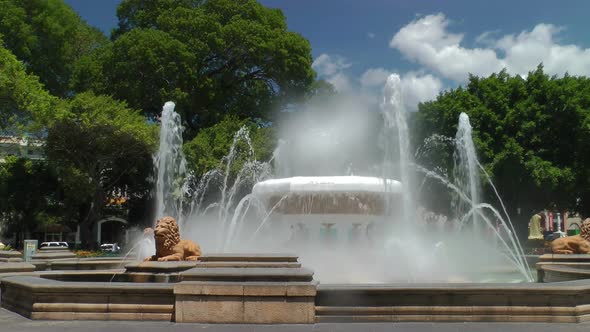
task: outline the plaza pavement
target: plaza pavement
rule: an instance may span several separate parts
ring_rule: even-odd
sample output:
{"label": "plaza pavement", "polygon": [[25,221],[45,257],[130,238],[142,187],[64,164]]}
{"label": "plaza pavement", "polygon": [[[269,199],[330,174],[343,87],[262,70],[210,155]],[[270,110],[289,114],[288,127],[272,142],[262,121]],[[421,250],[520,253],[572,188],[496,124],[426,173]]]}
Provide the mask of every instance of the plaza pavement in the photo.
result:
{"label": "plaza pavement", "polygon": [[394,331],[423,332],[427,331],[446,332],[508,332],[512,331],[535,332],[586,332],[590,330],[590,323],[575,324],[527,323],[332,323],[326,323],[311,325],[221,325],[199,324],[180,324],[164,322],[98,321],[33,321],[4,309],[0,309],[0,332],[27,332],[31,331],[58,332],[80,331],[87,332],[143,332],[162,331],[171,332],[190,331],[259,332],[273,331],[298,332],[310,331],[319,332]]}

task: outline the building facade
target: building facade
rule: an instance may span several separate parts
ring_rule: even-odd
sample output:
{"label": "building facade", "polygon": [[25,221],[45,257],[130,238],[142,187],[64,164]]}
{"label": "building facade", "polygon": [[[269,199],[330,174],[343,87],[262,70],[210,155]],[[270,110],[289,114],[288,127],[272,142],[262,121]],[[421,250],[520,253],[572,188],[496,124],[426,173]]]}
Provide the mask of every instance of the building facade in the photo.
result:
{"label": "building facade", "polygon": [[44,142],[41,140],[37,140],[24,137],[10,136],[6,135],[4,136],[0,136],[0,162],[4,162],[7,156],[12,156],[21,157],[36,160],[43,160],[45,157],[43,147]]}

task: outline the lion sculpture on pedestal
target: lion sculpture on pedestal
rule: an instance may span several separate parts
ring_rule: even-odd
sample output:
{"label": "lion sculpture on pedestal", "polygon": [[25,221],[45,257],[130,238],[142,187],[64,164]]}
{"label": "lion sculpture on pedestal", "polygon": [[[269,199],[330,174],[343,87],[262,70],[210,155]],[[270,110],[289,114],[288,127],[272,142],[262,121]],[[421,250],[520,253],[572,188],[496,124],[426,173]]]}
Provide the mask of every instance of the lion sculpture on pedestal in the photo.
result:
{"label": "lion sculpture on pedestal", "polygon": [[156,254],[145,259],[145,261],[178,261],[185,260],[196,261],[201,254],[201,249],[197,244],[189,240],[180,239],[180,237],[178,225],[175,219],[171,217],[163,217],[157,221],[154,232],[154,236],[156,248]]}
{"label": "lion sculpture on pedestal", "polygon": [[590,254],[590,218],[587,218],[582,224],[580,228],[580,234],[573,236],[559,238],[551,242],[551,249],[554,254]]}

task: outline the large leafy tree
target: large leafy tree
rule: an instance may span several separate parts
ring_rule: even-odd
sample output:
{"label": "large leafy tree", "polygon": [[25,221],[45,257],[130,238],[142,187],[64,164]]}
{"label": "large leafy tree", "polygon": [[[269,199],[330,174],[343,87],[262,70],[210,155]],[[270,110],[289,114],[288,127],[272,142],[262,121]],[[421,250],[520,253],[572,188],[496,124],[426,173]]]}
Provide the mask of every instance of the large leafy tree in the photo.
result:
{"label": "large leafy tree", "polygon": [[[441,94],[435,101],[421,104],[417,113],[413,115],[414,139],[418,145],[427,137],[433,134],[455,137],[459,113],[464,112],[469,115],[474,129],[474,138],[479,158],[498,188],[511,213],[515,213],[517,208],[528,215],[531,211],[556,204],[560,209],[575,209],[585,214],[589,213],[590,192],[589,151],[588,136],[590,132],[590,78],[566,75],[560,78],[547,76],[541,65],[525,78],[510,75],[503,71],[485,78],[471,76],[467,85]],[[433,167],[451,168],[452,149],[442,149],[425,155],[418,162]],[[491,188],[487,188],[488,200],[494,202]]]}
{"label": "large leafy tree", "polygon": [[311,50],[309,42],[296,33],[288,31],[284,16],[280,10],[266,8],[254,0],[241,1],[223,0],[193,1],[149,0],[125,0],[118,7],[119,27],[113,31],[113,43],[79,61],[74,74],[73,85],[80,91],[90,89],[100,93],[112,94],[115,98],[127,101],[132,107],[140,109],[149,115],[158,115],[165,100],[175,100],[188,128],[187,134],[192,137],[198,129],[211,126],[229,114],[237,115],[242,119],[247,117],[269,119],[272,111],[307,94],[316,76],[311,68]]}
{"label": "large leafy tree", "polygon": [[101,216],[109,192],[113,189],[127,187],[131,193],[135,193],[135,198],[141,198],[149,193],[149,184],[146,180],[151,173],[152,165],[151,155],[157,142],[155,128],[149,124],[139,112],[128,109],[125,104],[106,96],[96,96],[90,93],[84,93],[78,95],[67,104],[69,112],[57,120],[50,126],[46,145],[48,159],[55,164],[63,181],[67,196],[81,207],[79,218],[82,243],[90,243],[90,231]]}
{"label": "large leafy tree", "polygon": [[213,126],[203,129],[199,133],[194,139],[186,143],[183,148],[189,167],[196,177],[200,177],[207,172],[218,167],[230,150],[236,134],[240,129],[244,128],[250,141],[251,149],[243,139],[237,139],[238,156],[233,168],[231,171],[236,172],[242,167],[244,162],[248,159],[262,161],[270,159],[274,148],[276,144],[275,134],[273,128],[269,127],[263,127],[249,120],[241,120],[234,116],[229,116]]}
{"label": "large leafy tree", "polygon": [[87,25],[63,0],[0,0],[0,33],[3,37],[4,45],[14,53],[19,60],[23,61],[29,73],[37,75],[48,90],[54,95],[64,97],[70,93],[69,85],[70,77],[76,61],[81,57],[91,52],[108,41],[100,31]]}
{"label": "large leafy tree", "polygon": [[27,231],[32,232],[40,224],[56,222],[61,221],[63,207],[60,203],[58,178],[53,169],[43,162],[8,156],[0,164],[0,218],[4,234],[16,232],[19,242]]}
{"label": "large leafy tree", "polygon": [[63,111],[59,99],[50,95],[44,88],[37,77],[26,72],[24,64],[17,59],[10,51],[0,45],[0,131],[13,133],[26,131],[30,133],[38,132],[58,114]]}

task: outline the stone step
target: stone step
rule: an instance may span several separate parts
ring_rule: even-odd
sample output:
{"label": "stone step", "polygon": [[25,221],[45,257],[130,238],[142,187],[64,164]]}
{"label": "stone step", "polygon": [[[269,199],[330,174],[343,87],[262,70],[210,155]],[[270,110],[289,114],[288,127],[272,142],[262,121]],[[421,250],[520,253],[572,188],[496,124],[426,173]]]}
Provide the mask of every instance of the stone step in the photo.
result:
{"label": "stone step", "polygon": [[205,254],[199,257],[199,261],[204,262],[222,261],[225,262],[298,262],[298,256],[293,254],[249,254],[227,253],[215,253],[213,254]]}
{"label": "stone step", "polygon": [[41,251],[38,252],[32,256],[32,260],[44,260],[63,259],[67,258],[69,259],[78,257],[74,253],[66,250],[62,250],[60,251],[49,251],[45,252],[45,251],[41,252]]}
{"label": "stone step", "polygon": [[316,306],[316,323],[335,322],[368,322],[379,321],[383,322],[394,321],[400,322],[405,321],[506,321],[541,322],[577,322],[590,313],[588,305],[568,307],[546,306],[540,307],[518,306],[393,306],[376,307],[334,306]]}
{"label": "stone step", "polygon": [[238,262],[232,261],[228,262],[222,261],[213,261],[209,262],[198,262],[196,266],[198,268],[301,268],[301,263],[285,262]]}
{"label": "stone step", "polygon": [[485,315],[432,315],[425,314],[421,315],[404,315],[400,316],[390,315],[350,316],[316,316],[315,323],[352,323],[385,322],[510,322],[514,323],[518,322],[539,323],[580,323],[590,321],[590,317],[586,316],[566,316],[544,315],[497,315],[491,314]]}
{"label": "stone step", "polygon": [[305,268],[193,268],[182,273],[182,281],[229,281],[235,282],[250,281],[271,281],[292,282],[290,281],[308,282],[313,280],[313,271]]}
{"label": "stone step", "polygon": [[9,259],[21,259],[22,262],[22,256],[23,256],[21,252],[12,250],[0,250],[0,261],[6,261]]}
{"label": "stone step", "polygon": [[169,273],[185,271],[193,268],[197,265],[196,261],[150,261],[146,262],[142,262],[130,263],[125,265],[126,272],[140,272],[163,273]]}
{"label": "stone step", "polygon": [[590,254],[544,254],[539,257],[539,262],[590,262]]}
{"label": "stone step", "polygon": [[0,273],[21,272],[31,272],[35,270],[35,266],[31,264],[22,262],[7,262],[5,263],[0,263]]}

